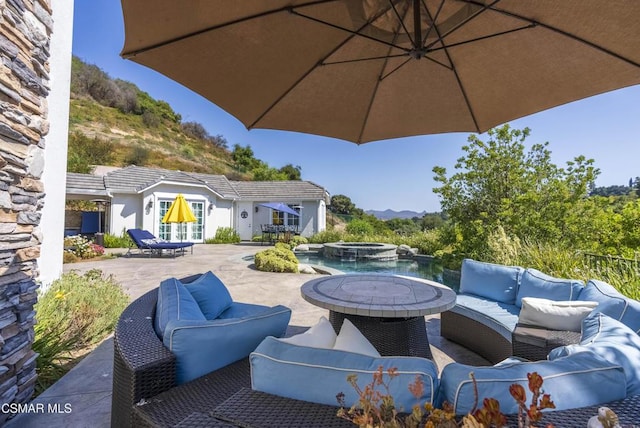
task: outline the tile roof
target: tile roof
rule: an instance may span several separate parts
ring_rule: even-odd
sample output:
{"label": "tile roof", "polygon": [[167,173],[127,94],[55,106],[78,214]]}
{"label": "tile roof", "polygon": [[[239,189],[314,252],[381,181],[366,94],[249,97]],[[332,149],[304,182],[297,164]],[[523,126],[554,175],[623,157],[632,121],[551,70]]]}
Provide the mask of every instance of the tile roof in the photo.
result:
{"label": "tile roof", "polygon": [[327,193],[325,189],[318,185],[309,181],[231,181],[231,184],[236,190],[242,199],[263,200],[270,200],[287,201],[289,200],[314,199],[318,200],[327,198]]}
{"label": "tile roof", "polygon": [[327,198],[328,194],[325,189],[312,182],[304,181],[230,181],[223,175],[217,175],[176,171],[164,169],[133,166],[129,166],[108,173],[103,177],[87,174],[67,173],[67,193],[83,195],[106,195],[110,193],[131,193],[138,192],[158,183],[167,181],[193,185],[206,186],[226,199],[243,199],[271,201],[293,201],[314,199],[318,200]]}
{"label": "tile roof", "polygon": [[66,180],[66,190],[68,194],[81,195],[101,195],[106,196],[107,192],[104,184],[103,177],[86,174],[74,173],[68,172]]}
{"label": "tile roof", "polygon": [[109,173],[104,176],[105,186],[112,192],[138,192],[155,184],[165,181],[177,182],[186,184],[203,185],[204,183],[184,172],[164,169],[133,166],[129,166]]}

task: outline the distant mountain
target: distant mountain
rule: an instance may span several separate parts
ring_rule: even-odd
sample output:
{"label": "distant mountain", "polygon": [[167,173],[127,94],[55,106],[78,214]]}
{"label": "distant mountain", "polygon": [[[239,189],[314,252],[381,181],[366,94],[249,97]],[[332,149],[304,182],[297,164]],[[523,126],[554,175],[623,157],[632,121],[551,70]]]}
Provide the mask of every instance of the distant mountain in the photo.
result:
{"label": "distant mountain", "polygon": [[406,210],[400,211],[396,211],[389,209],[383,211],[371,210],[367,210],[366,213],[374,216],[379,219],[383,220],[387,220],[395,218],[410,219],[414,217],[418,217],[419,218],[423,217],[427,212],[425,211],[419,213],[414,211]]}

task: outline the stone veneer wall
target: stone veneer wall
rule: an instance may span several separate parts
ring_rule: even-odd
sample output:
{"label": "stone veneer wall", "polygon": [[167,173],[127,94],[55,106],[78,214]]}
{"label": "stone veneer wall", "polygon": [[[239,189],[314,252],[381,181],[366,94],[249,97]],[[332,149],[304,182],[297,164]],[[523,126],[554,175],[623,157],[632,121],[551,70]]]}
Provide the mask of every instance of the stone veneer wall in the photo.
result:
{"label": "stone veneer wall", "polygon": [[[44,199],[44,187],[41,180],[44,164],[44,136],[48,133],[47,110],[47,96],[49,92],[49,70],[50,42],[53,25],[50,0],[0,0],[0,125],[0,404],[28,401],[32,395],[36,379],[35,364],[36,355],[32,349],[35,317],[33,306],[37,299],[38,285],[35,280],[38,274],[37,258],[40,254],[42,235],[39,226]],[[8,415],[0,413],[0,425]]]}

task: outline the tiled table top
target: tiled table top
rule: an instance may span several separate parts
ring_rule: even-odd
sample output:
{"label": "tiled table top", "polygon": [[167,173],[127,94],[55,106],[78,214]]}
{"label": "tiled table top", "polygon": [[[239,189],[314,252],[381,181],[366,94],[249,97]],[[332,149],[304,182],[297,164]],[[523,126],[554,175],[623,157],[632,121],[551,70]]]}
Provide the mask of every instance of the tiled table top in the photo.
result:
{"label": "tiled table top", "polygon": [[455,293],[447,287],[432,281],[389,275],[355,274],[333,275],[312,280],[304,284],[301,289],[303,298],[314,305],[340,313],[364,316],[388,318],[397,318],[416,317],[443,312],[453,307],[456,300]]}

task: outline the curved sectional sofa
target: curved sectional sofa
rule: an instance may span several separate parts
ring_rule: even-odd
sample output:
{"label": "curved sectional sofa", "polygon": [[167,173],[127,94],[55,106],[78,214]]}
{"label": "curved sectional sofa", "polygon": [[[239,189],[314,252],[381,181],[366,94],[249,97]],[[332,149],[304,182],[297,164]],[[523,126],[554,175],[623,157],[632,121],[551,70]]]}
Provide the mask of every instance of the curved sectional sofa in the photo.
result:
{"label": "curved sectional sofa", "polygon": [[[539,271],[515,266],[503,266],[466,259],[462,265],[460,291],[455,308],[441,314],[441,335],[480,354],[496,365],[489,367],[474,367],[453,363],[445,367],[440,378],[440,399],[455,403],[457,412],[464,412],[470,400],[469,372],[474,372],[480,392],[480,401],[485,396],[492,396],[509,404],[508,385],[529,372],[538,371],[545,379],[545,388],[560,405],[578,407],[584,405],[580,400],[597,402],[600,398],[594,396],[604,389],[615,395],[632,396],[640,394],[640,302],[623,296],[610,285],[598,280],[591,280],[585,285],[576,280],[551,277]],[[567,344],[550,350],[548,357],[541,361],[528,362],[512,357],[514,336],[521,324],[523,302],[528,302],[527,298],[544,299],[557,306],[544,321],[561,322],[563,318],[562,308],[569,302],[589,302],[595,308],[582,315],[581,331],[572,333],[576,343]],[[575,373],[570,383],[567,378],[555,383],[570,372]],[[557,333],[547,326],[533,326],[545,331]],[[564,390],[563,385],[572,385],[573,392]]]}

